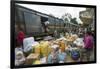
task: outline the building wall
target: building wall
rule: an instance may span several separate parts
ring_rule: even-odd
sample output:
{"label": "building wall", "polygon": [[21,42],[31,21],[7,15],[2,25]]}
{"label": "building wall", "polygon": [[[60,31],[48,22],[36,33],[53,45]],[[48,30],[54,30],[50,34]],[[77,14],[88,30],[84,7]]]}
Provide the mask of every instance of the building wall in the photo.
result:
{"label": "building wall", "polygon": [[94,19],[95,15],[94,14],[94,8],[86,8],[86,10],[85,11],[81,11],[80,14],[80,18],[85,26],[87,23],[88,28],[87,29],[95,30],[94,29],[95,24]]}

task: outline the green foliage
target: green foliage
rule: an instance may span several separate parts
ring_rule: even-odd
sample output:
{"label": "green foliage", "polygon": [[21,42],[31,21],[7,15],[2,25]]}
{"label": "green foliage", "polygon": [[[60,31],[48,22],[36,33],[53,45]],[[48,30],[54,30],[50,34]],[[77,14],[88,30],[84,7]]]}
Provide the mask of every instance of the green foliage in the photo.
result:
{"label": "green foliage", "polygon": [[77,24],[78,24],[77,19],[78,18],[72,18],[71,21],[72,23]]}

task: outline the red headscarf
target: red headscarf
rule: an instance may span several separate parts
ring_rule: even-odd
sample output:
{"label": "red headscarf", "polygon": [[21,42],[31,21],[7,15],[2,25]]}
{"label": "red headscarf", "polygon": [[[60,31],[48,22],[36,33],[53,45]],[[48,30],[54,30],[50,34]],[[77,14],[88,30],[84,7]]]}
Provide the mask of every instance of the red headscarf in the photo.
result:
{"label": "red headscarf", "polygon": [[23,42],[23,38],[24,40],[25,35],[23,31],[20,31],[17,36],[17,40],[19,44],[22,44]]}

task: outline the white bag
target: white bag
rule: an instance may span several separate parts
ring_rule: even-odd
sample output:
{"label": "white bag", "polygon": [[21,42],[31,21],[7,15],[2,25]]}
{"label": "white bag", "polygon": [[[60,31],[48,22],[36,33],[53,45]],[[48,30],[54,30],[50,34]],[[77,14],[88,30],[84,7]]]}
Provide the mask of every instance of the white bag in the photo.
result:
{"label": "white bag", "polygon": [[84,46],[83,38],[78,38],[74,41],[74,45],[75,44],[78,46]]}
{"label": "white bag", "polygon": [[[25,61],[25,57],[22,51],[17,51],[15,54],[15,65],[17,66],[23,64]],[[20,54],[20,55],[19,56],[19,54]]]}
{"label": "white bag", "polygon": [[37,46],[35,45],[39,43],[37,42],[35,42],[33,37],[27,37],[29,38],[25,38],[23,41],[24,52],[27,52],[31,50],[33,46]]}
{"label": "white bag", "polygon": [[47,57],[44,57],[40,59],[40,60],[42,64],[46,64],[47,63],[46,58]]}

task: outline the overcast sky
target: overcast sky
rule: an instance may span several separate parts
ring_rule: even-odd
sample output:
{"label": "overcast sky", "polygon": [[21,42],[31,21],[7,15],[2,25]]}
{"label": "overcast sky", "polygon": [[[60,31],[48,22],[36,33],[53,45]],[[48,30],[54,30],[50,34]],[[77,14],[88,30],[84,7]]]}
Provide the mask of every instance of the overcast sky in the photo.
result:
{"label": "overcast sky", "polygon": [[79,18],[79,12],[85,10],[86,8],[72,7],[67,7],[57,6],[53,6],[41,5],[37,5],[23,4],[18,4],[28,8],[41,12],[47,14],[51,14],[55,16],[55,17],[62,18],[60,17],[66,13],[70,13],[72,15],[72,19],[74,17],[76,17],[78,22],[81,23],[82,23]]}

